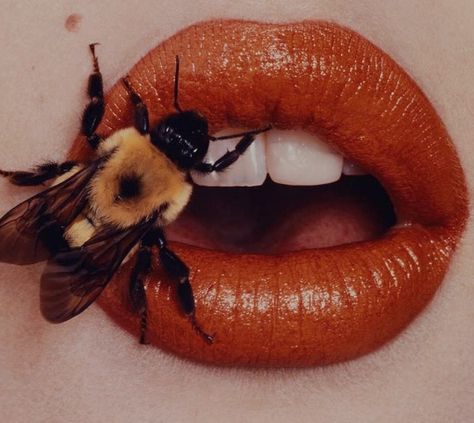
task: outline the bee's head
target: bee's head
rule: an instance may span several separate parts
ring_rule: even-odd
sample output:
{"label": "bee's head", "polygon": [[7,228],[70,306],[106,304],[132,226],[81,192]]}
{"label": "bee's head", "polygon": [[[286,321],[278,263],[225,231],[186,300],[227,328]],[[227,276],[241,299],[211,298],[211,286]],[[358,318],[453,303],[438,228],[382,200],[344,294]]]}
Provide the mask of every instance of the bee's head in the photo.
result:
{"label": "bee's head", "polygon": [[194,165],[201,162],[207,152],[209,144],[208,124],[206,119],[194,111],[183,111],[175,113],[169,115],[159,122],[157,126],[151,131],[151,139],[152,143],[180,168],[187,171],[191,170]]}

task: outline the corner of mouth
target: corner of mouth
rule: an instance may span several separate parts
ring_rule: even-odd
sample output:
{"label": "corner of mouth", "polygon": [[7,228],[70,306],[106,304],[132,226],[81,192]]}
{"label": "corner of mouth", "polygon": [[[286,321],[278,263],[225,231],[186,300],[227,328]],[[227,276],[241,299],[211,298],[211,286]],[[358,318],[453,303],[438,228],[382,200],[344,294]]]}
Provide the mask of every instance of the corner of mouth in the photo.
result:
{"label": "corner of mouth", "polygon": [[[276,255],[234,254],[177,244],[176,251],[190,266],[198,319],[217,338],[211,347],[197,337],[179,311],[166,277],[157,263],[147,286],[147,296],[150,307],[151,343],[186,358],[215,365],[270,367],[295,367],[321,365],[351,359],[374,350],[400,333],[428,303],[443,279],[467,219],[467,193],[463,171],[450,137],[432,105],[410,76],[385,53],[357,33],[332,23],[307,21],[289,24],[266,24],[255,22],[219,20],[200,23],[183,30],[161,43],[128,72],[149,106],[151,120],[157,120],[172,109],[174,55],[180,55],[182,65],[181,100],[187,109],[199,110],[214,131],[231,126],[261,127],[269,123],[280,129],[299,128],[322,137],[341,154],[363,167],[383,185],[391,199],[399,223],[379,239],[331,248],[318,248]],[[140,322],[129,312],[120,292],[130,273],[128,262],[120,271],[115,281],[102,295],[100,305],[123,327],[135,334]],[[111,89],[101,131],[104,135],[131,123],[132,112],[123,95],[123,87],[118,83]],[[70,154],[75,158],[88,155],[79,146],[79,139]]]}

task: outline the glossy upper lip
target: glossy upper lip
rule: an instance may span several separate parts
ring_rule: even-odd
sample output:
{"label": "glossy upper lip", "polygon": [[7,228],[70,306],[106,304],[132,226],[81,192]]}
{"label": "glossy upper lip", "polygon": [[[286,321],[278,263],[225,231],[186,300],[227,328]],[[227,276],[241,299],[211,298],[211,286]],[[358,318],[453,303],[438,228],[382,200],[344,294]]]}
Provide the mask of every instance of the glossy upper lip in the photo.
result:
{"label": "glossy upper lip", "polygon": [[[331,23],[309,21],[291,24],[267,24],[232,20],[203,22],[185,29],[159,45],[131,69],[130,76],[149,108],[152,122],[172,111],[173,64],[176,53],[181,59],[180,99],[183,107],[197,110],[207,117],[213,131],[233,125],[259,127],[270,122],[278,128],[300,127],[324,136],[340,152],[376,176],[391,196],[400,223],[379,240],[330,248],[295,252],[279,256],[236,255],[179,245],[174,249],[192,269],[191,279],[196,298],[197,317],[206,330],[216,334],[216,343],[209,347],[193,332],[185,317],[179,313],[173,292],[157,263],[147,288],[150,316],[150,340],[155,344],[186,357],[213,364],[267,366],[298,366],[330,363],[355,357],[378,347],[401,331],[430,300],[444,275],[467,218],[467,197],[463,172],[453,146],[441,121],[425,96],[410,77],[387,55],[355,32]],[[116,84],[107,96],[108,106],[100,132],[105,135],[118,128],[130,125],[132,113],[121,84]],[[112,283],[99,300],[104,309],[124,327],[137,334],[138,319],[128,311],[119,283]],[[89,156],[82,139],[77,141],[70,155],[75,158]],[[116,278],[125,284],[131,267],[127,263]]]}

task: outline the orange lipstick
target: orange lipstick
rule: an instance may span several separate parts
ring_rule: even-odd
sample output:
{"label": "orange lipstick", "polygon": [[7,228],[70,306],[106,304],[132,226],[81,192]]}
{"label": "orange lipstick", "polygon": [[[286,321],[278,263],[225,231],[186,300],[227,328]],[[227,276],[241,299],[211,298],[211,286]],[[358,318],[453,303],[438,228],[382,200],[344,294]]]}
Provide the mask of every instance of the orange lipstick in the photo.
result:
{"label": "orange lipstick", "polygon": [[[396,210],[398,224],[380,239],[335,247],[300,251],[277,255],[234,254],[207,250],[176,243],[172,247],[190,267],[198,320],[216,339],[214,345],[207,345],[192,329],[188,321],[179,311],[173,292],[157,261],[147,283],[147,298],[149,306],[149,342],[184,357],[212,364],[248,366],[303,366],[327,364],[356,357],[373,350],[395,336],[426,306],[444,277],[467,218],[467,195],[463,172],[452,143],[442,122],[424,94],[407,73],[385,53],[355,32],[331,23],[309,21],[291,24],[269,24],[230,20],[220,20],[196,24],[176,34],[153,49],[129,71],[130,79],[148,106],[152,124],[173,110],[173,86],[175,54],[181,58],[180,101],[184,108],[197,110],[207,118],[213,131],[232,126],[262,127],[269,123],[278,128],[301,128],[324,137],[334,148],[375,176],[388,192]],[[100,304],[121,326],[135,334],[139,331],[139,321],[129,310],[122,291],[130,273],[129,261],[101,296]],[[98,132],[105,136],[117,129],[131,125],[132,111],[122,84],[118,83],[108,92],[105,116]],[[87,159],[92,154],[83,139],[78,138],[69,157]]]}

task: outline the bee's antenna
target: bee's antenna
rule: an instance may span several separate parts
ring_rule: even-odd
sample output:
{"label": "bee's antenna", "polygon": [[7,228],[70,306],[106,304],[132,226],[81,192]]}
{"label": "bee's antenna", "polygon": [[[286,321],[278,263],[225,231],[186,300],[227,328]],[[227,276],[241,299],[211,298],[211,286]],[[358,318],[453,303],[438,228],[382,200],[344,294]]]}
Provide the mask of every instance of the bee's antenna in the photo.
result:
{"label": "bee's antenna", "polygon": [[179,64],[180,64],[178,55],[176,55],[175,79],[174,84],[174,105],[175,109],[179,112],[183,111],[179,104],[178,98],[179,90]]}
{"label": "bee's antenna", "polygon": [[224,140],[229,139],[236,138],[248,135],[256,135],[267,131],[272,129],[272,125],[271,124],[267,126],[266,127],[254,130],[232,134],[230,135],[218,136],[220,137],[209,136],[209,140],[211,141]]}

